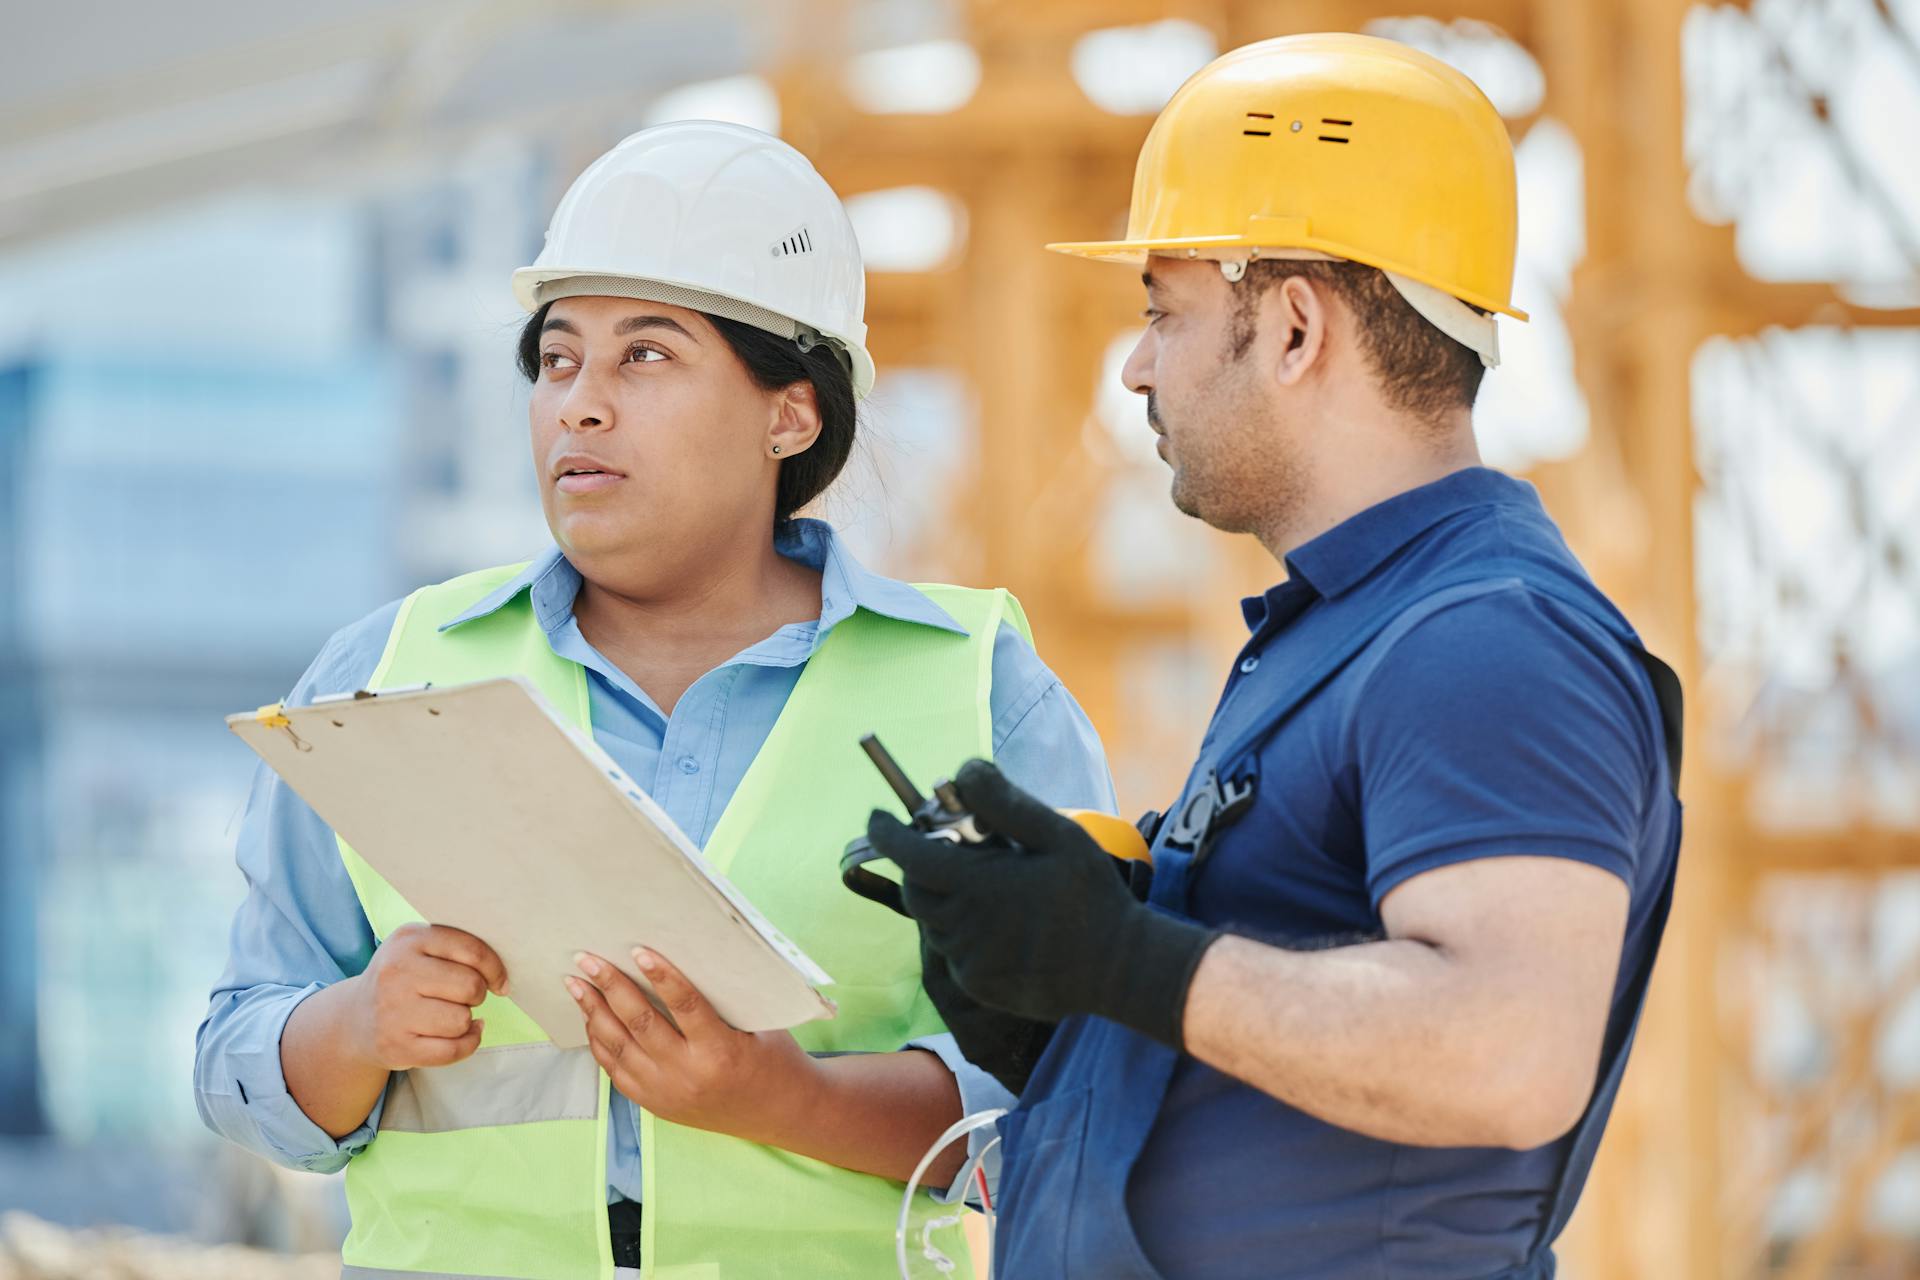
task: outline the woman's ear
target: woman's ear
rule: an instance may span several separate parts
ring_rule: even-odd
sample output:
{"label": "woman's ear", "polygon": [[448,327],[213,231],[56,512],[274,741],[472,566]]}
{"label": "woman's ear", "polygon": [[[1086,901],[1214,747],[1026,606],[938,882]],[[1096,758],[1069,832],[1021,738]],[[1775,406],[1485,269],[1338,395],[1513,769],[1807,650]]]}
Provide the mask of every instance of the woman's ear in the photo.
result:
{"label": "woman's ear", "polygon": [[822,424],[815,387],[810,380],[802,379],[772,394],[773,415],[765,444],[768,455],[783,458],[794,456],[811,447],[820,435]]}

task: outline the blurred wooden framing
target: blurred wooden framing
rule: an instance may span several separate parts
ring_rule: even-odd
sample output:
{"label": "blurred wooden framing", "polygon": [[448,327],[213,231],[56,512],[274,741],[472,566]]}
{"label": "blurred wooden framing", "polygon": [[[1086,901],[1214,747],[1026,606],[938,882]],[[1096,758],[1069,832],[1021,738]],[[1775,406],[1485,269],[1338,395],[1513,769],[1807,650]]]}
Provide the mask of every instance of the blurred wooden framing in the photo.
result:
{"label": "blurred wooden framing", "polygon": [[[1132,810],[1168,799],[1209,710],[1194,704],[1187,739],[1141,721],[1127,685],[1126,654],[1162,642],[1197,646],[1225,661],[1241,640],[1234,595],[1269,584],[1273,567],[1250,541],[1221,542],[1217,562],[1194,571],[1219,589],[1210,603],[1131,607],[1102,597],[1088,568],[1089,518],[1113,472],[1086,428],[1102,354],[1142,306],[1133,274],[1045,254],[1043,242],[1119,232],[1135,156],[1150,120],[1104,114],[1081,96],[1068,71],[1071,44],[1088,30],[1183,16],[1213,30],[1222,49],[1272,35],[1320,29],[1358,30],[1376,18],[1418,15],[1490,22],[1532,52],[1546,75],[1541,115],[1563,121],[1585,152],[1587,244],[1567,308],[1579,380],[1592,408],[1591,441],[1579,455],[1530,474],[1598,578],[1696,693],[1701,688],[1693,574],[1696,477],[1690,432],[1690,360],[1707,337],[1836,319],[1859,325],[1916,325],[1920,314],[1853,308],[1827,286],[1758,284],[1737,266],[1730,228],[1708,226],[1689,212],[1682,145],[1681,0],[1484,0],[1421,6],[1362,0],[1219,0],[1215,3],[1144,3],[1139,0],[974,0],[964,8],[984,77],[968,105],[948,115],[866,115],[846,99],[831,57],[796,56],[779,76],[785,132],[845,194],[923,183],[950,193],[967,211],[966,249],[957,262],[927,273],[871,276],[869,318],[881,366],[939,366],[960,372],[977,398],[978,452],[953,501],[945,548],[974,548],[975,559],[947,566],[966,579],[1008,584],[1029,603],[1043,648],[1113,744],[1163,751],[1161,791],[1121,796]],[[1909,1095],[1884,1133],[1839,1180],[1839,1197],[1824,1226],[1783,1252],[1760,1238],[1767,1200],[1776,1190],[1728,1167],[1726,1139],[1749,1049],[1725,1028],[1718,992],[1762,876],[1788,869],[1885,868],[1920,864],[1914,834],[1871,830],[1792,838],[1765,835],[1747,822],[1742,781],[1708,752],[1696,695],[1685,779],[1689,831],[1678,900],[1630,1074],[1605,1146],[1560,1254],[1569,1276],[1713,1279],[1757,1274],[1824,1275],[1855,1246],[1870,1178],[1920,1123]],[[821,51],[845,47],[847,5],[822,4],[811,32]],[[1803,1134],[1824,1124],[1817,1101],[1799,1126]]]}

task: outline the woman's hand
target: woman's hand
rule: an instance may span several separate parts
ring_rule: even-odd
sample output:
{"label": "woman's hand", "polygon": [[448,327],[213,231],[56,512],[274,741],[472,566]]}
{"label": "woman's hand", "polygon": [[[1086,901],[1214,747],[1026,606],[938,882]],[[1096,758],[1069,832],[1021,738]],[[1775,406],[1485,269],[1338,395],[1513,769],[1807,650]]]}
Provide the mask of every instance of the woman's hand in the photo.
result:
{"label": "woman's hand", "polygon": [[363,973],[321,988],[296,1005],[281,1034],[279,1052],[288,1091],[305,1114],[337,1140],[363,1124],[396,1070],[447,1065],[469,1058],[479,1047],[483,1027],[471,1012],[491,991],[505,995],[508,980],[499,956],[479,938],[450,927],[410,924],[399,927],[379,946]]}
{"label": "woman's hand", "polygon": [[482,940],[464,931],[446,926],[411,923],[398,927],[376,950],[363,973],[351,981],[362,996],[353,1043],[361,1058],[393,1071],[449,1065],[470,1057],[479,1046],[483,1025],[471,1013],[491,993],[506,994],[508,978],[501,958]]}
{"label": "woman's hand", "polygon": [[662,1016],[635,982],[603,959],[582,952],[575,960],[586,980],[568,976],[566,989],[582,1010],[592,1053],[619,1092],[652,1114],[675,1123],[776,1145],[791,1128],[793,1116],[804,1112],[822,1083],[818,1065],[787,1031],[748,1033],[732,1029],[678,969],[647,948],[633,952],[634,963],[647,977],[672,1019]]}

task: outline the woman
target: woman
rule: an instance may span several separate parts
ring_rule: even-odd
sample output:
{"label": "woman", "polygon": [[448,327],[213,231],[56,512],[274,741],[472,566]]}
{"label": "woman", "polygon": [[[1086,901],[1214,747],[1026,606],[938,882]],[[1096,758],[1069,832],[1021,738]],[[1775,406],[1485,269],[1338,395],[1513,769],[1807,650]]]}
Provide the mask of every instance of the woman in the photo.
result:
{"label": "woman", "polygon": [[[686,122],[636,133],[586,170],[559,205],[538,263],[516,273],[534,463],[555,548],[535,561],[430,586],[335,635],[289,697],[522,673],[571,713],[777,925],[834,976],[835,1020],[754,1036],[728,1028],[664,956],[634,955],[674,1014],[662,1019],[604,957],[584,956],[568,987],[586,1019],[590,1049],[559,1052],[510,1001],[513,981],[483,939],[428,924],[269,773],[257,779],[237,855],[251,887],[234,927],[232,957],[199,1035],[196,1080],[202,1114],[216,1131],[288,1166],[348,1173],[348,1275],[581,1276],[644,1264],[652,1275],[889,1276],[899,1183],[946,1125],[997,1090],[962,1060],[921,988],[914,927],[840,888],[836,855],[887,794],[857,749],[858,735],[876,729],[911,772],[928,775],[986,753],[1053,803],[1111,809],[1113,797],[1096,737],[1071,698],[1032,652],[1019,606],[1003,592],[907,586],[859,567],[825,524],[793,514],[831,483],[852,449],[856,402],[872,385],[858,250],[841,204],[802,156],[777,140],[738,126]],[[601,1068],[599,1106],[568,1104],[581,1069]]]}

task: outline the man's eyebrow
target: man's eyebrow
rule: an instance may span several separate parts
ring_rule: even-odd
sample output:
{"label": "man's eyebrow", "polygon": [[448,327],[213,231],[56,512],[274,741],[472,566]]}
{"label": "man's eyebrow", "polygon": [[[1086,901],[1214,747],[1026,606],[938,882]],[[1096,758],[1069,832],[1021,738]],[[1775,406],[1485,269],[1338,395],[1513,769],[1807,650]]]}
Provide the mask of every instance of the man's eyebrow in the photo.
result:
{"label": "man's eyebrow", "polygon": [[1150,270],[1143,270],[1140,277],[1143,285],[1150,290],[1156,287],[1157,282]]}

